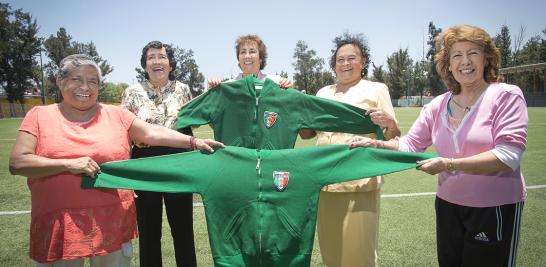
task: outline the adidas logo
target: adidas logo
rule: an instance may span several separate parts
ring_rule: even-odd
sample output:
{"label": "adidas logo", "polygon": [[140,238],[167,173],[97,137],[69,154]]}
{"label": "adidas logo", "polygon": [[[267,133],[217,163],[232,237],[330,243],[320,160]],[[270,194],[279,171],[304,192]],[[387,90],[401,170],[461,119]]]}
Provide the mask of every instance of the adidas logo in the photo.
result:
{"label": "adidas logo", "polygon": [[483,232],[479,232],[481,233],[476,234],[474,238],[476,240],[484,242],[489,242],[489,240],[485,233]]}

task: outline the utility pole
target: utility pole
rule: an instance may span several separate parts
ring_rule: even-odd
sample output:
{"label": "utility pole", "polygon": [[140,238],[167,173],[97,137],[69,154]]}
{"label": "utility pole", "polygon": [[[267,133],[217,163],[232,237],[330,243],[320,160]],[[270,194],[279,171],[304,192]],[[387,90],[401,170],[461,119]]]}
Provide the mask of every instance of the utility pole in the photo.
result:
{"label": "utility pole", "polygon": [[43,65],[42,58],[42,48],[40,44],[40,63],[41,81],[41,88],[42,104],[45,105],[46,103],[46,97],[44,85]]}

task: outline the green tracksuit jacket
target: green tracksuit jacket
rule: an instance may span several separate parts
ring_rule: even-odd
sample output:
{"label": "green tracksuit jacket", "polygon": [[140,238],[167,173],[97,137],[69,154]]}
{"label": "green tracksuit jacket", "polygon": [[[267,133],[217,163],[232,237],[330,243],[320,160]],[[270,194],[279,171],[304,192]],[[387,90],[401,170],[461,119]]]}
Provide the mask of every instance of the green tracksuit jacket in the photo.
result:
{"label": "green tracksuit jacket", "polygon": [[416,167],[416,161],[432,157],[430,154],[411,153],[359,147],[350,150],[346,144],[298,149],[272,150],[257,150],[238,147],[228,147],[218,150],[212,154],[207,154],[196,151],[185,153],[115,162],[101,164],[101,172],[96,179],[84,178],[82,186],[86,188],[93,187],[102,187],[167,192],[191,192],[201,194],[205,209],[210,242],[215,266],[309,266],[313,246],[316,218],[316,212],[320,189],[326,185],[366,177],[381,175]]}
{"label": "green tracksuit jacket", "polygon": [[294,89],[282,89],[270,79],[266,79],[261,90],[255,90],[255,84],[260,82],[254,76],[250,75],[243,79],[231,82],[225,82],[187,103],[181,110],[178,117],[178,128],[211,123],[214,131],[215,139],[228,145],[262,149],[278,149],[293,148],[300,129],[313,129],[323,131],[361,134],[376,133],[379,139],[383,139],[383,134],[380,128],[371,121],[370,117],[364,115],[365,110],[343,103],[304,94]]}

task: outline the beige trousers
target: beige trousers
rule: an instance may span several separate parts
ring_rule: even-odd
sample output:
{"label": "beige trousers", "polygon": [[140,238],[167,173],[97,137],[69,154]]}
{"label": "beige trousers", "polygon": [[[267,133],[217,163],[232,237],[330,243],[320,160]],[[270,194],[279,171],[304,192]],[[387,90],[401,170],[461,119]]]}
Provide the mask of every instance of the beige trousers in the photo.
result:
{"label": "beige trousers", "polygon": [[380,190],[376,190],[365,192],[331,192],[321,191],[318,209],[317,228],[320,249],[323,261],[328,267],[339,267],[378,266],[378,258],[377,254],[379,223]]}

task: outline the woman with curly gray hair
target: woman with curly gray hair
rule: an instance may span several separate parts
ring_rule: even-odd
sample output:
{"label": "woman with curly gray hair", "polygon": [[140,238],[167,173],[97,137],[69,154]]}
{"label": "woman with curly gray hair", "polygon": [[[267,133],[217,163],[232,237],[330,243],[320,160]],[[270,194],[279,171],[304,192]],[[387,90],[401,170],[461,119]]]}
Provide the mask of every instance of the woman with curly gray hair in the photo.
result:
{"label": "woman with curly gray hair", "polygon": [[39,267],[54,266],[84,266],[85,259],[89,258],[92,266],[100,267],[117,266],[130,266],[132,253],[131,240],[137,237],[136,212],[132,191],[115,189],[85,190],[80,187],[82,175],[94,177],[100,170],[99,163],[128,159],[130,152],[129,142],[143,142],[151,145],[183,148],[204,149],[212,152],[211,146],[223,145],[213,140],[203,140],[179,133],[170,129],[145,122],[123,107],[102,104],[97,101],[101,79],[101,70],[91,57],[83,54],[69,55],[60,62],[56,83],[63,97],[62,103],[45,106],[36,106],[27,113],[22,123],[10,156],[9,169],[12,174],[26,176],[31,195],[32,203],[29,250],[30,256]]}
{"label": "woman with curly gray hair", "polygon": [[[377,248],[378,244],[380,187],[383,183],[383,177],[364,177],[359,180],[325,186],[320,194],[317,222],[317,229],[320,248],[323,261],[328,267],[339,266],[378,266]],[[400,135],[388,89],[385,84],[371,81],[365,79],[370,58],[368,45],[362,35],[346,33],[333,39],[334,45],[330,61],[330,65],[336,76],[338,83],[321,88],[315,96],[343,102],[366,110],[373,122],[382,128],[387,139],[393,138]],[[302,130],[300,135],[304,138],[309,138],[317,135],[317,145],[345,144],[356,135],[343,133],[323,132],[317,132],[310,130]],[[377,138],[376,134],[367,134],[369,138]]]}

